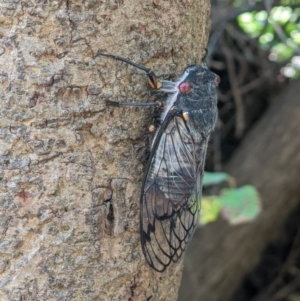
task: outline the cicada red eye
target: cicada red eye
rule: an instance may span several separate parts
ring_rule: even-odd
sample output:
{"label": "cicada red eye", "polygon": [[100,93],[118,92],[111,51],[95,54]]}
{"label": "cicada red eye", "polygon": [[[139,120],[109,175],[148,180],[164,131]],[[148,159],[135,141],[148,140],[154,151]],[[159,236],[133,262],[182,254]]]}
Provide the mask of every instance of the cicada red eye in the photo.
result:
{"label": "cicada red eye", "polygon": [[216,76],[216,80],[217,84],[220,84],[221,80],[221,79],[217,74]]}
{"label": "cicada red eye", "polygon": [[180,83],[178,87],[179,91],[182,93],[186,93],[190,91],[192,87],[191,83],[187,82],[188,81],[184,81]]}

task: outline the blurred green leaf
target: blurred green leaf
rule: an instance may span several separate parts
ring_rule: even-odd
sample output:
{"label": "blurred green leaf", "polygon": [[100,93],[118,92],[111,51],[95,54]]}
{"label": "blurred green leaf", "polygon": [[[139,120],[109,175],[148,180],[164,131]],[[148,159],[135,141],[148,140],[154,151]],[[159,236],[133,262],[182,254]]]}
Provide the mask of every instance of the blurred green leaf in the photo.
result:
{"label": "blurred green leaf", "polygon": [[290,23],[292,22],[288,23],[285,27],[285,31],[288,35],[292,33],[291,32],[295,30],[298,31],[297,28],[296,24],[294,23]]}
{"label": "blurred green leaf", "polygon": [[208,186],[222,183],[222,182],[230,180],[230,176],[226,173],[222,172],[206,172],[205,171],[203,180],[202,182],[203,186]]}
{"label": "blurred green leaf", "polygon": [[[300,4],[300,0],[282,0],[280,5],[272,8],[269,15],[266,10],[247,12],[240,14],[237,18],[237,23],[242,30],[252,38],[258,38],[261,48],[271,52],[270,57],[275,61],[285,61],[291,59],[295,54],[298,45],[300,45],[300,7],[290,7]],[[291,77],[295,78],[299,75],[297,69]]]}
{"label": "blurred green leaf", "polygon": [[300,44],[300,32],[296,30],[292,30],[290,34],[293,39],[295,43]]}
{"label": "blurred green leaf", "polygon": [[203,225],[214,221],[217,220],[218,217],[220,213],[220,204],[219,197],[217,196],[210,196],[208,197],[203,197],[202,200],[200,216],[200,223]]}
{"label": "blurred green leaf", "polygon": [[271,52],[275,53],[277,55],[278,61],[282,61],[285,60],[289,58],[293,55],[294,51],[293,49],[286,44],[284,43],[278,43],[271,48]]}
{"label": "blurred green leaf", "polygon": [[252,37],[258,37],[265,26],[266,21],[266,17],[264,20],[264,15],[265,14],[261,13],[266,11],[258,12],[252,11],[254,12],[248,12],[241,14],[237,17],[237,21],[240,27],[248,34]]}
{"label": "blurred green leaf", "polygon": [[270,33],[274,35],[274,26],[270,24],[268,24],[265,29],[265,33]]}
{"label": "blurred green leaf", "polygon": [[272,33],[266,33],[262,35],[261,35],[259,39],[259,42],[262,44],[267,44],[271,42],[271,40],[272,42],[274,38],[274,34]]}
{"label": "blurred green leaf", "polygon": [[258,192],[252,185],[247,185],[236,189],[223,189],[219,200],[221,207],[221,213],[224,218],[231,224],[237,224],[253,220],[261,211],[261,206]]}
{"label": "blurred green leaf", "polygon": [[284,6],[290,6],[294,5],[299,4],[299,0],[281,0],[280,4]]}
{"label": "blurred green leaf", "polygon": [[255,15],[256,20],[263,23],[264,24],[266,23],[268,16],[267,12],[264,10],[257,12]]}
{"label": "blurred green leaf", "polygon": [[278,7],[273,7],[270,13],[269,21],[271,22],[275,22],[278,24],[284,25],[285,23],[289,21],[293,13],[293,11],[291,7],[287,6],[276,6]]}
{"label": "blurred green leaf", "polygon": [[288,301],[300,301],[300,294],[293,294],[287,297]]}
{"label": "blurred green leaf", "polygon": [[239,7],[243,2],[242,0],[234,0],[233,3],[234,8],[235,7]]}

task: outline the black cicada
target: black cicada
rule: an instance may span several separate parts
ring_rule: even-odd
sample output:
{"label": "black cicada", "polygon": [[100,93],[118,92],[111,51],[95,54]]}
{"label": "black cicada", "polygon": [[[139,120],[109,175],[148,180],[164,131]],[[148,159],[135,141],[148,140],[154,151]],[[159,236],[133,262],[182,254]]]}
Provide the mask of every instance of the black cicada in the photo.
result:
{"label": "black cicada", "polygon": [[[164,80],[159,81],[152,70],[118,56],[100,54],[120,60],[146,72],[148,77],[148,81],[151,88],[164,92],[169,93],[161,119],[161,125],[155,135],[151,149],[150,156],[142,186],[140,217],[140,228],[141,244],[144,255],[149,265],[157,271],[162,272],[172,262],[176,262],[183,254],[196,228],[199,219],[200,203],[202,192],[202,181],[208,140],[217,119],[217,95],[216,88],[220,78],[205,66],[193,65],[186,68],[177,81],[173,82]],[[153,106],[160,105],[160,102],[148,103],[122,103],[107,101],[108,105],[123,106]]]}

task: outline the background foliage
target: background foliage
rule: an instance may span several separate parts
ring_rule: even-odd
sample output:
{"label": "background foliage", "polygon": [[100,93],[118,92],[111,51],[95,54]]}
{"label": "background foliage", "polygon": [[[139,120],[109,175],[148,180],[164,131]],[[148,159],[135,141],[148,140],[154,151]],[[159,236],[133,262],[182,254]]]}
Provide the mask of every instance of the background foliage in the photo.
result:
{"label": "background foliage", "polygon": [[[300,0],[251,1],[239,0],[226,1],[214,0],[212,4],[212,16],[213,24],[208,49],[208,63],[211,69],[221,77],[221,83],[219,87],[219,119],[211,145],[212,151],[209,155],[207,169],[214,172],[206,172],[203,184],[205,188],[202,203],[201,225],[215,221],[220,217],[226,220],[232,225],[251,221],[258,216],[263,209],[258,191],[251,185],[240,187],[235,187],[235,180],[226,173],[221,172],[222,166],[232,155],[248,131],[272,103],[273,98],[293,80],[300,77]],[[269,252],[265,257],[263,263],[264,267],[256,269],[248,280],[242,284],[240,290],[244,293],[233,297],[234,301],[248,300],[263,301],[270,300],[295,301],[300,300],[300,289],[299,272],[300,252],[300,229],[284,240],[289,239],[289,246],[278,260],[283,266],[277,265],[266,269],[266,261],[270,260]],[[249,291],[249,285],[253,288],[248,296]],[[257,280],[254,284],[253,277]]]}

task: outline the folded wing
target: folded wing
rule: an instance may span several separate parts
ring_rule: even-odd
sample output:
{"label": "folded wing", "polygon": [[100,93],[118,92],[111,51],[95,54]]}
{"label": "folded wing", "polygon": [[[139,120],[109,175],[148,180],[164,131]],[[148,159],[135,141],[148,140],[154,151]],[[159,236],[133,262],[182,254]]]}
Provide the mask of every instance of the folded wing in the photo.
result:
{"label": "folded wing", "polygon": [[205,155],[207,144],[207,140],[202,140],[196,144],[194,141],[182,116],[172,116],[172,112],[165,118],[165,125],[161,127],[156,137],[151,154],[143,186],[141,201],[141,243],[144,255],[147,261],[151,267],[158,271],[164,271],[171,262],[176,262],[182,255],[195,230],[199,218],[200,204],[202,189],[202,179]]}

